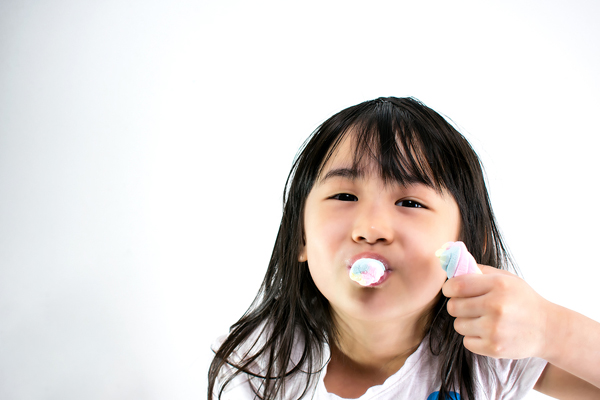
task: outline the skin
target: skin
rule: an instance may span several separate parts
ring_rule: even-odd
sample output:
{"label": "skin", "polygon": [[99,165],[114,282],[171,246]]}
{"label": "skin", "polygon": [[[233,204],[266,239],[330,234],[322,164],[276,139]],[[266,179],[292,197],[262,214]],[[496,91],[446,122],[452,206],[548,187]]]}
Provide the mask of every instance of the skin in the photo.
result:
{"label": "skin", "polygon": [[[358,398],[370,387],[381,383],[398,370],[423,339],[426,319],[438,297],[446,277],[434,253],[444,242],[457,240],[460,230],[460,214],[457,204],[451,195],[439,192],[422,184],[403,186],[394,183],[386,185],[373,170],[372,165],[366,165],[361,177],[341,176],[339,171],[352,166],[353,144],[351,139],[345,139],[325,166],[322,175],[308,196],[305,211],[305,245],[299,257],[301,261],[307,260],[312,277],[319,290],[330,302],[336,326],[340,332],[338,345],[332,346],[332,357],[325,380],[326,390],[346,398]],[[391,271],[387,280],[377,287],[363,287],[349,279],[347,259],[366,251],[375,253],[388,259]],[[325,177],[332,171],[338,171],[337,176]]]}

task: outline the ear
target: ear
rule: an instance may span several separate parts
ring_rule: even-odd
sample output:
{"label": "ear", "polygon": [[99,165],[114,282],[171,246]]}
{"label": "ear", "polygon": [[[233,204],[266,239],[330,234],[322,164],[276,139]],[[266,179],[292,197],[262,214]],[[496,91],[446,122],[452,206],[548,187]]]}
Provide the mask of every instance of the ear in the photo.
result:
{"label": "ear", "polygon": [[304,232],[302,232],[302,239],[299,251],[298,260],[300,262],[306,262],[307,260],[306,240]]}
{"label": "ear", "polygon": [[302,246],[300,253],[298,257],[298,261],[301,262],[305,262],[307,261],[307,257],[306,246]]}

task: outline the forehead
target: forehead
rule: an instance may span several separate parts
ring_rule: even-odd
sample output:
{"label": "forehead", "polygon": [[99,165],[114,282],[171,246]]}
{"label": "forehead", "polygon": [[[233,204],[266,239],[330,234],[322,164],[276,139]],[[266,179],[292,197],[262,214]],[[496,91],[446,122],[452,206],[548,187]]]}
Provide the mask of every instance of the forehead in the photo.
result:
{"label": "forehead", "polygon": [[330,153],[324,164],[322,166],[317,181],[317,185],[333,177],[344,177],[352,179],[360,178],[374,173],[377,168],[377,163],[373,158],[366,160],[362,156],[360,160],[357,160],[357,145],[355,135],[350,133],[344,136],[334,149]]}
{"label": "forehead", "polygon": [[330,153],[329,157],[323,165],[321,169],[321,174],[334,166],[346,166],[350,168],[354,163],[357,150],[357,145],[355,135],[351,133],[344,135],[340,141]]}
{"label": "forehead", "polygon": [[378,135],[361,136],[351,129],[347,134],[343,136],[337,144],[333,146],[323,164],[317,177],[316,185],[321,184],[333,177],[341,177],[353,180],[368,177],[381,179],[386,185],[393,184],[400,184],[404,186],[418,183],[434,188],[430,167],[423,168],[423,164],[428,165],[422,153],[414,148],[406,150],[406,145],[401,142],[398,136],[394,138],[388,138],[384,147]]}

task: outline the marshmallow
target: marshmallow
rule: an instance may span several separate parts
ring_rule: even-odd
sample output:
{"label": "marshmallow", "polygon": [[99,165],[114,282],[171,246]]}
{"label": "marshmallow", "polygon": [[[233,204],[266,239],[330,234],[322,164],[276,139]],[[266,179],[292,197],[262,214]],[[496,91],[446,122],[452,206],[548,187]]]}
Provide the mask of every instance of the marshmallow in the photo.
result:
{"label": "marshmallow", "polygon": [[440,260],[441,266],[447,273],[448,278],[473,273],[478,274],[482,273],[478,267],[474,258],[468,251],[464,243],[460,241],[455,242],[449,242],[443,245],[435,254]]}
{"label": "marshmallow", "polygon": [[354,262],[349,272],[350,279],[354,280],[363,286],[369,286],[379,281],[385,272],[385,267],[381,261],[374,259],[366,258],[362,258]]}

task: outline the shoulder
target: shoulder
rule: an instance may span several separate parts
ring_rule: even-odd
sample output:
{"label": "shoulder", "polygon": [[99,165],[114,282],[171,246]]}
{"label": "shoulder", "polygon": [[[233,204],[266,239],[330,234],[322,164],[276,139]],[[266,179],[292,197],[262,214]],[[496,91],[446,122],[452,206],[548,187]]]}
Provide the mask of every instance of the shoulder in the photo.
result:
{"label": "shoulder", "polygon": [[[211,349],[217,357],[219,351],[224,351],[226,369],[233,370],[246,363],[250,373],[260,374],[266,367],[266,362],[265,357],[260,356],[266,345],[272,331],[267,324],[261,324],[243,337],[239,337],[237,343],[231,332],[223,335],[216,338],[211,345]],[[219,375],[223,375],[227,371],[223,370]]]}
{"label": "shoulder", "polygon": [[[257,386],[253,384],[252,375],[261,373],[264,368],[258,356],[260,348],[264,347],[266,338],[265,325],[260,325],[237,343],[231,332],[217,337],[210,346],[215,356],[211,363],[211,374],[215,373],[214,379],[213,400],[238,400],[255,399]],[[215,364],[219,370],[212,371]]]}
{"label": "shoulder", "polygon": [[[256,394],[261,392],[267,380],[272,382],[275,377],[284,375],[286,398],[294,399],[302,397],[302,393],[308,388],[308,384],[313,384],[316,380],[309,377],[315,376],[328,358],[328,351],[320,351],[314,347],[306,348],[307,342],[302,334],[295,332],[291,342],[291,348],[282,358],[281,347],[278,341],[273,339],[273,329],[267,324],[257,328],[233,349],[219,371],[216,381],[214,399],[218,399],[218,394],[222,389],[221,400],[236,399],[242,400],[259,398]],[[210,346],[215,353],[226,343],[230,335],[221,335]],[[282,375],[280,365],[284,358],[287,364],[286,370]]]}

